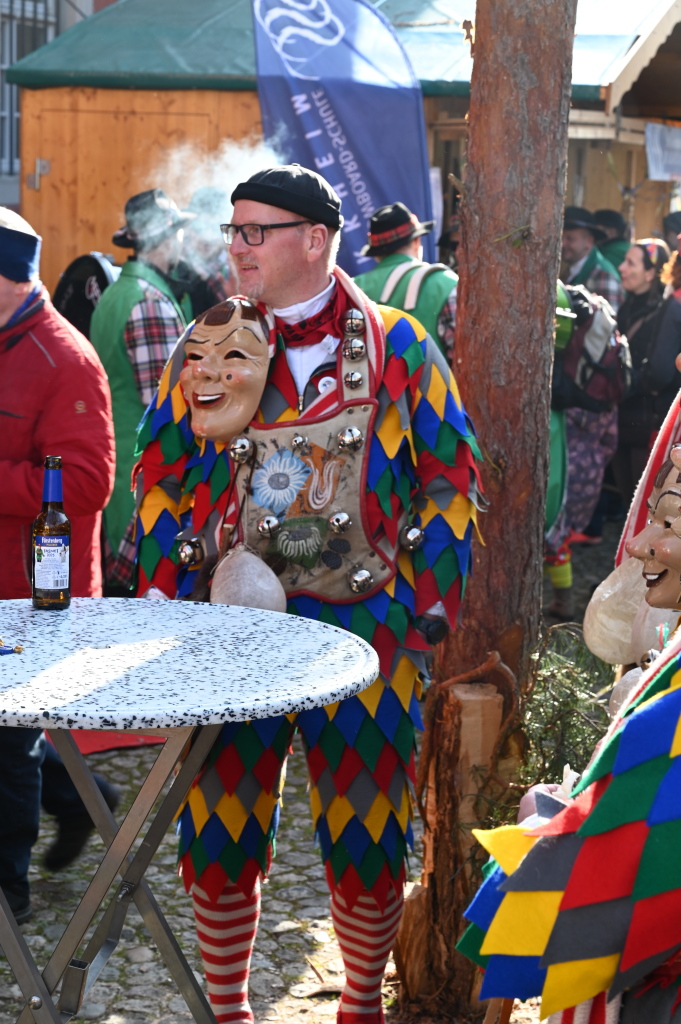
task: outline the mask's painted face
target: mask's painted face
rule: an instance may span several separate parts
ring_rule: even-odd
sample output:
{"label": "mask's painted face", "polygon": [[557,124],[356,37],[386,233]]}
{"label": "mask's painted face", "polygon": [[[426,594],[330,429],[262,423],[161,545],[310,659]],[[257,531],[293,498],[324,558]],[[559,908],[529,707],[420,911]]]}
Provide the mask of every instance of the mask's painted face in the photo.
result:
{"label": "mask's painted face", "polygon": [[681,609],[681,503],[681,474],[678,467],[669,461],[662,469],[656,480],[656,484],[648,501],[650,517],[644,529],[626,544],[627,553],[643,562],[643,575],[646,581],[646,601],[651,607],[669,609]]}
{"label": "mask's painted face", "polygon": [[207,311],[196,323],[184,346],[187,362],[180,374],[181,386],[190,410],[191,426],[196,437],[228,443],[248,425],[256,413],[266,381],[269,361],[267,325],[264,318],[252,304],[238,299],[230,299]]}

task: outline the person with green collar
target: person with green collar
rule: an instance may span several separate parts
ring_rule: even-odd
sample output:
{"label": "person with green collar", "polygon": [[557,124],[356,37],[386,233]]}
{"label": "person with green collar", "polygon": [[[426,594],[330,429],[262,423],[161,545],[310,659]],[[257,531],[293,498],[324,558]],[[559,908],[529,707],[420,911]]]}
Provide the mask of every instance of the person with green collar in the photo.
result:
{"label": "person with green collar", "polygon": [[594,211],[594,220],[597,226],[606,236],[605,240],[599,243],[598,247],[600,252],[615,268],[619,268],[631,246],[629,226],[621,213],[612,209],[602,209]]}
{"label": "person with green collar", "polygon": [[[601,492],[604,473],[617,448],[618,426],[617,406],[598,412],[576,407],[566,410],[569,473],[566,512],[571,531],[569,542],[573,544],[601,544],[602,525],[590,524]],[[599,250],[597,245],[608,237],[597,225],[594,215],[585,208],[568,205],[565,209],[561,254],[567,273],[562,278],[563,282],[572,286],[581,285],[589,292],[605,299],[615,315],[624,298],[624,292],[618,271]]]}
{"label": "person with green collar", "polygon": [[106,370],[111,391],[116,451],[116,472],[113,492],[103,514],[105,594],[117,594],[116,560],[118,549],[134,511],[131,483],[137,427],[154,394],[164,366],[186,324],[186,319],[175,295],[170,275],[180,258],[185,225],[194,218],[194,214],[180,211],[175,203],[158,187],[132,196],[125,205],[125,225],[114,233],[112,241],[117,246],[134,249],[134,253],[123,266],[119,279],[106,289],[92,316],[90,339]]}
{"label": "person with green collar", "polygon": [[607,301],[616,313],[624,298],[624,293],[617,268],[599,251],[598,244],[606,240],[606,233],[598,227],[594,215],[584,207],[568,206],[564,212],[564,222],[561,253],[567,272],[563,278],[564,282],[571,285],[583,285],[587,291],[600,295]]}
{"label": "person with green collar", "polygon": [[426,329],[450,362],[453,351],[458,277],[451,269],[443,264],[431,264],[423,262],[420,238],[432,230],[434,221],[421,222],[401,201],[377,209],[371,216],[368,243],[361,250],[362,255],[376,258],[379,265],[373,269],[356,277],[355,282],[373,301],[405,311],[415,317]]}

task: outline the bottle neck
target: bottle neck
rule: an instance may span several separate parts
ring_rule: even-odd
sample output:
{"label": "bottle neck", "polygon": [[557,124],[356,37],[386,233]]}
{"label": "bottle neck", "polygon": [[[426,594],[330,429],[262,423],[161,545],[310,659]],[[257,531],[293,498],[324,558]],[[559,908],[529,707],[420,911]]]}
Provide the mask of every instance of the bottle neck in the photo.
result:
{"label": "bottle neck", "polygon": [[43,496],[43,506],[49,506],[53,508],[61,508],[63,503],[62,480],[62,474],[61,469],[46,469],[44,473]]}

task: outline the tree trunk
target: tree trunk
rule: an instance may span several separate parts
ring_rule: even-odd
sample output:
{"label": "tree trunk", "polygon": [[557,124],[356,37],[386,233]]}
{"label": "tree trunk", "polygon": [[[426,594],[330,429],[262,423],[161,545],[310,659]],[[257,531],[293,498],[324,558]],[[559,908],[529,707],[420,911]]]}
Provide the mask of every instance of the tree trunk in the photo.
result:
{"label": "tree trunk", "polygon": [[[415,895],[398,942],[398,960],[421,962],[420,981],[410,978],[408,998],[451,1020],[471,1007],[475,971],[470,963],[454,951],[471,891],[465,836],[472,823],[459,817],[466,733],[456,692],[463,683],[492,683],[504,696],[504,714],[490,773],[500,790],[522,758],[522,739],[512,692],[525,682],[540,621],[545,496],[548,467],[548,430],[556,289],[565,184],[572,53],[577,0],[478,0],[474,37],[474,65],[471,85],[470,126],[462,214],[462,252],[454,368],[465,405],[477,429],[484,461],[482,473],[490,510],[480,517],[485,547],[476,546],[473,575],[463,609],[463,625],[439,650],[438,678],[458,685],[433,685],[426,706],[426,729],[419,784],[427,790],[424,886]],[[427,921],[419,944],[410,941],[411,924],[423,913]]]}

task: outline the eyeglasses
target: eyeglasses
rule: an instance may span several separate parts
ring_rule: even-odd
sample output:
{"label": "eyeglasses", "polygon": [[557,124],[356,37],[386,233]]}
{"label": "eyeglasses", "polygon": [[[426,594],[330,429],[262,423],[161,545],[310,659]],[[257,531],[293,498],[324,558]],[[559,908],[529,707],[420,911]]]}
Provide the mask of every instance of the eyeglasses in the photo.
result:
{"label": "eyeglasses", "polygon": [[250,246],[257,246],[263,244],[265,230],[269,230],[278,229],[305,224],[312,223],[310,220],[298,220],[296,221],[262,225],[261,224],[251,223],[241,225],[231,224],[221,224],[220,228],[224,241],[228,246],[232,244],[236,236],[237,232],[241,234],[243,241]]}

